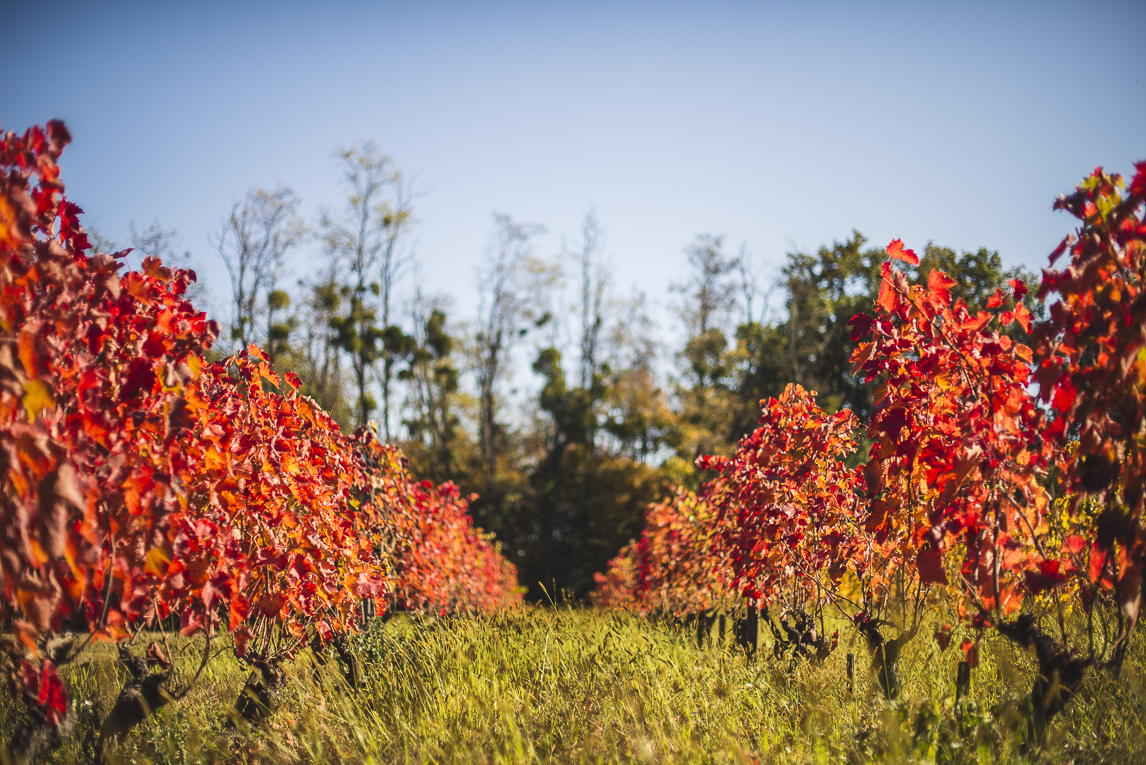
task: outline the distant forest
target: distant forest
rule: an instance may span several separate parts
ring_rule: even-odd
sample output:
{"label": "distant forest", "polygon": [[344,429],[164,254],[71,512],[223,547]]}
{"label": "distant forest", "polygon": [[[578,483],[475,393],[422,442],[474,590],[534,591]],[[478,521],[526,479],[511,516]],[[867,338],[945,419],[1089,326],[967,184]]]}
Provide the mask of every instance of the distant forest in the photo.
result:
{"label": "distant forest", "polygon": [[[253,189],[230,210],[211,240],[230,276],[231,300],[219,310],[219,356],[257,343],[279,370],[298,373],[305,392],[349,431],[374,422],[382,439],[400,444],[416,476],[478,495],[471,507],[476,524],[495,533],[533,600],[586,597],[594,576],[643,527],[645,508],[678,487],[695,488],[702,478],[695,459],[704,454],[728,454],[756,426],[761,400],[778,395],[789,381],[819,393],[818,401],[828,412],[847,407],[864,419],[874,392],[852,375],[849,319],[872,308],[886,254],[858,233],[811,253],[788,252],[775,282],[761,285],[745,248],[731,254],[722,237],[702,233],[684,247],[689,272],[667,297],[684,330],[668,348],[659,341],[644,293],[618,295],[605,254],[603,227],[592,213],[586,215],[575,247],[547,257],[535,245],[544,228],[495,213],[490,243],[476,279],[477,315],[453,316],[447,296],[399,288],[413,270],[414,190],[388,157],[369,141],[338,153],[347,195],[341,210],[310,224],[301,217],[298,197],[291,188]],[[952,277],[973,312],[1009,279],[1036,280],[1021,268],[1005,269],[997,251],[958,252],[928,243],[914,276],[939,268]],[[178,234],[157,223],[130,232],[135,251],[188,267],[191,255],[177,251]],[[294,250],[313,237],[324,255],[303,280],[289,283],[287,263]],[[529,360],[534,380],[520,379]],[[96,241],[105,252],[119,247]]]}

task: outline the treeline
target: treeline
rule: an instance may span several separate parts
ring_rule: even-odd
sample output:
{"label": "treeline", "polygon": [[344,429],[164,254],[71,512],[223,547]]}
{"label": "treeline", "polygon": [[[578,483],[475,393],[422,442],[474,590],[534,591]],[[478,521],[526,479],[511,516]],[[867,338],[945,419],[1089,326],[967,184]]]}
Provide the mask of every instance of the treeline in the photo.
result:
{"label": "treeline", "polygon": [[[776,280],[762,281],[745,247],[733,255],[720,236],[700,235],[685,248],[687,276],[665,296],[683,325],[669,348],[660,343],[645,293],[622,294],[612,283],[602,224],[589,213],[573,246],[547,257],[538,248],[544,228],[495,213],[486,254],[478,269],[476,315],[454,316],[449,297],[425,292],[414,280],[415,193],[410,183],[372,143],[364,143],[338,154],[348,199],[340,212],[326,212],[311,226],[301,218],[298,196],[290,189],[254,190],[233,207],[212,239],[230,275],[231,295],[222,347],[259,343],[275,367],[298,372],[303,390],[349,430],[376,420],[386,441],[400,442],[417,475],[439,482],[449,480],[480,496],[471,507],[477,522],[498,535],[534,600],[546,597],[542,588],[584,597],[609,559],[641,529],[645,508],[675,487],[698,487],[697,456],[732,453],[738,439],[755,427],[761,399],[777,395],[790,380],[819,392],[821,405],[831,412],[847,407],[864,419],[871,408],[872,388],[851,374],[848,319],[870,309],[879,290],[882,253],[857,232],[814,253],[789,252]],[[1032,278],[1018,269],[1006,270],[996,251],[963,252],[928,244],[916,273],[940,269],[957,280],[956,294],[977,311],[1008,278]],[[137,251],[179,263],[174,234],[158,225],[131,234]],[[308,241],[322,253],[295,284],[287,280],[289,255]],[[534,379],[521,380],[528,362]]]}

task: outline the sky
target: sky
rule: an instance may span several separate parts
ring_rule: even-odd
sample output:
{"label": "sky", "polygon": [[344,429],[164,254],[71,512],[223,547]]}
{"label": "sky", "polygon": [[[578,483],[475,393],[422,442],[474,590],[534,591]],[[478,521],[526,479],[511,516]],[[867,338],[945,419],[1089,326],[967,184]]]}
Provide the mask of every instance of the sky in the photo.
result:
{"label": "sky", "polygon": [[[665,333],[675,329],[667,288],[687,275],[684,248],[701,232],[725,236],[730,252],[746,243],[763,282],[776,277],[786,251],[811,251],[858,230],[879,246],[899,237],[916,249],[930,241],[961,250],[998,249],[1005,263],[1039,269],[1071,224],[1051,203],[1097,165],[1126,174],[1146,152],[1146,2],[838,3],[530,3],[38,2],[4,0],[5,40],[0,49],[0,127],[16,130],[62,117],[75,139],[60,161],[69,196],[104,237],[126,244],[130,222],[176,228],[216,300],[229,296],[225,271],[207,241],[233,203],[253,187],[293,186],[313,223],[322,208],[340,210],[346,198],[332,156],[335,148],[371,138],[416,185],[414,246],[424,290],[453,295],[456,318],[466,319],[476,307],[475,270],[489,242],[493,211],[548,227],[537,254],[550,257],[577,238],[581,218],[592,208],[605,232],[616,294],[643,289],[655,302]],[[294,254],[294,276],[307,276],[321,261],[317,243]]]}

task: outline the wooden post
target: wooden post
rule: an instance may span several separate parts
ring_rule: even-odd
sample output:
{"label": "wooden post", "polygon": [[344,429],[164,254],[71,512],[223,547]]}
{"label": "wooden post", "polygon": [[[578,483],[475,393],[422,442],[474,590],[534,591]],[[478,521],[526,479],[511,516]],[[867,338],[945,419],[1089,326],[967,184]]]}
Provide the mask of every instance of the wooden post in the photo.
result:
{"label": "wooden post", "polygon": [[697,616],[697,646],[703,648],[710,640],[713,626],[717,618],[715,611],[711,610],[703,610]]}
{"label": "wooden post", "polygon": [[854,672],[855,658],[853,653],[847,653],[847,685],[849,694],[854,694]]}
{"label": "wooden post", "polygon": [[971,669],[970,664],[966,661],[960,661],[958,667],[956,689],[956,705],[958,706],[968,694],[969,690]]}
{"label": "wooden post", "polygon": [[750,656],[754,658],[757,652],[759,645],[759,609],[754,606],[748,609],[748,636]]}
{"label": "wooden post", "polygon": [[722,646],[725,642],[727,623],[727,619],[726,614],[722,611],[719,615],[719,639]]}
{"label": "wooden post", "polygon": [[750,660],[754,658],[758,647],[759,637],[759,613],[757,607],[748,605],[745,617],[741,620],[739,633],[737,637],[739,647],[743,649]]}

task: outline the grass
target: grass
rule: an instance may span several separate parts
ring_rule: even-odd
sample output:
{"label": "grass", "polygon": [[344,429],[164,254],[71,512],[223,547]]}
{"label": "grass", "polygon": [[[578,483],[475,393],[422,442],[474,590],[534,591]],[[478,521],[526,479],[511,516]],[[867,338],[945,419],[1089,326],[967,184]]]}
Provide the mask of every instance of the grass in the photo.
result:
{"label": "grass", "polygon": [[[902,661],[904,702],[888,706],[866,679],[863,647],[843,643],[821,668],[766,659],[750,663],[726,645],[697,648],[690,637],[627,615],[572,608],[523,608],[497,616],[377,624],[360,642],[367,686],[356,692],[346,687],[335,665],[318,666],[308,651],[289,667],[283,706],[264,728],[226,736],[221,723],[246,675],[229,653],[214,661],[192,693],[139,727],[116,753],[124,763],[308,762],[321,763],[731,762],[1022,761],[1022,701],[1032,679],[1033,659],[1002,641],[987,643],[972,683],[971,702],[956,716],[953,701],[957,649],[943,653],[924,635],[909,644]],[[1082,691],[1053,723],[1046,749],[1034,759],[1055,762],[1146,762],[1146,649],[1138,639],[1120,681],[1092,672]],[[71,667],[65,679],[85,714],[74,736],[53,755],[52,762],[84,762],[91,752],[93,722],[109,708],[124,678],[108,653]],[[16,721],[11,698],[0,695],[4,739]],[[848,693],[845,666],[848,651],[856,653],[856,692]]]}

